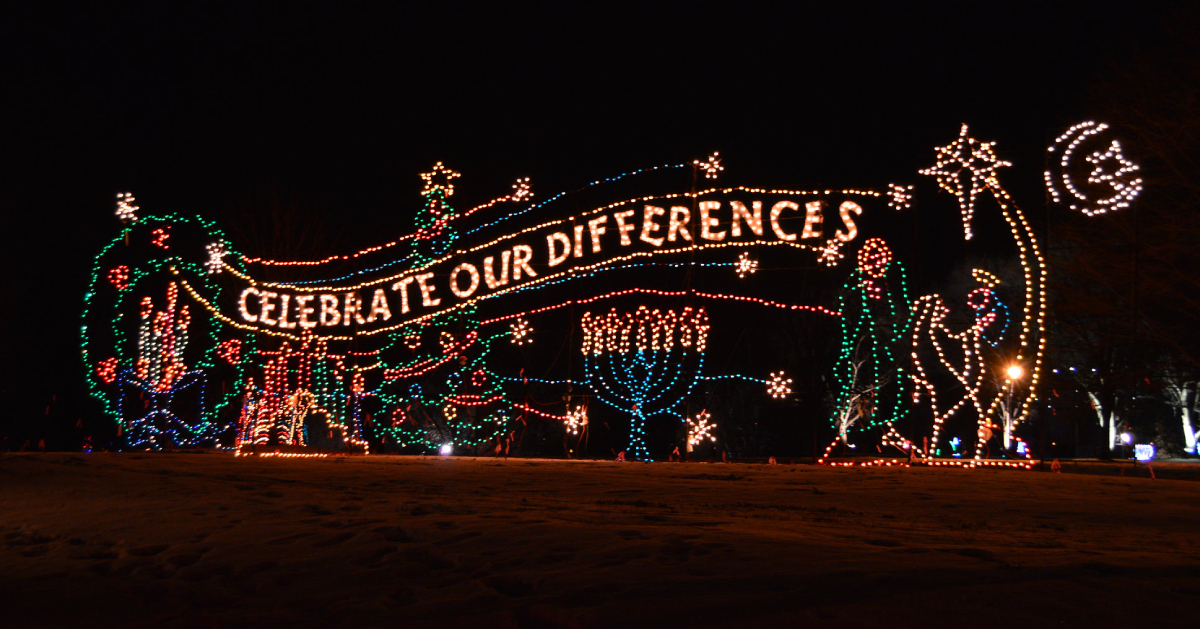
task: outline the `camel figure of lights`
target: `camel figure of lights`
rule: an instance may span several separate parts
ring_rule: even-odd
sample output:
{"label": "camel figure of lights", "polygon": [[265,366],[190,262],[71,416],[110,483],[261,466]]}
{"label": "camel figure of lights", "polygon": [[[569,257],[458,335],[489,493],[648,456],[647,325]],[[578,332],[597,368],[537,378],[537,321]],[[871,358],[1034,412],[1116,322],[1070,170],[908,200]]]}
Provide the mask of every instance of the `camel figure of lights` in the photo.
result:
{"label": "camel figure of lights", "polygon": [[583,335],[582,352],[584,356],[585,382],[601,400],[631,416],[629,449],[633,458],[649,460],[644,431],[647,420],[656,415],[670,413],[692,389],[700,377],[709,327],[708,316],[703,308],[684,307],[681,311],[650,309],[642,305],[634,313],[619,313],[615,308],[605,315],[584,314],[581,321]]}

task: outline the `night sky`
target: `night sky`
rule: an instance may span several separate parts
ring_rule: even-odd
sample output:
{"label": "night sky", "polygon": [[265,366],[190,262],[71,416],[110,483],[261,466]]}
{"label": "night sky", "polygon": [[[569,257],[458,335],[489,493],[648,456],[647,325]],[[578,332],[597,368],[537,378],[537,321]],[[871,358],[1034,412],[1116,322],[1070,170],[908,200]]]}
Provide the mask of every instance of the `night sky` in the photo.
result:
{"label": "night sky", "polygon": [[[1146,2],[1072,8],[1013,9],[999,4],[881,11],[839,3],[773,3],[763,10],[713,10],[700,3],[616,8],[432,10],[425,4],[376,13],[343,2],[305,8],[191,8],[172,3],[135,3],[116,9],[37,2],[4,11],[0,52],[4,60],[2,148],[5,154],[0,201],[6,219],[0,352],[0,429],[25,430],[38,422],[69,421],[96,411],[84,398],[78,328],[92,258],[119,229],[113,213],[115,193],[132,190],[144,212],[178,211],[216,219],[246,253],[273,255],[269,243],[242,242],[236,235],[268,232],[272,201],[330,229],[313,241],[324,254],[381,242],[408,231],[421,202],[419,174],[440,159],[463,174],[457,183],[459,208],[505,194],[516,177],[530,176],[540,198],[603,177],[646,166],[687,161],[721,151],[728,183],[769,186],[880,187],[890,181],[916,181],[915,170],[932,164],[933,147],[951,141],[964,121],[978,139],[998,141],[999,156],[1015,163],[1004,182],[1022,204],[1041,205],[1040,171],[1044,148],[1064,127],[1090,116],[1104,97],[1092,88],[1109,67],[1157,44],[1170,7]],[[53,420],[44,418],[45,406],[57,394]]]}

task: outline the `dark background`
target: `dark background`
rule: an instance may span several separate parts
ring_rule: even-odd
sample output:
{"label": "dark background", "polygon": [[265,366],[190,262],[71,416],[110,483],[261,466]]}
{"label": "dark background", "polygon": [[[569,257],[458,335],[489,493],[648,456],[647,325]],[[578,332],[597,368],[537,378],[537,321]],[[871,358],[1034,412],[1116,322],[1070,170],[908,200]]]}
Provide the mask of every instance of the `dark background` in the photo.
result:
{"label": "dark background", "polygon": [[[456,182],[460,209],[507,192],[514,177],[530,176],[539,197],[642,166],[688,161],[720,150],[727,183],[762,186],[881,187],[889,181],[916,181],[915,170],[932,164],[933,147],[953,140],[962,121],[1016,166],[1002,175],[1005,186],[1028,208],[1043,207],[1040,171],[1045,148],[1064,128],[1091,115],[1104,95],[1093,89],[1111,66],[1158,44],[1173,11],[1167,3],[1011,6],[991,4],[878,9],[850,4],[772,3],[763,8],[715,8],[699,3],[649,7],[645,4],[555,8],[432,9],[424,2],[375,13],[350,3],[275,6],[127,2],[119,8],[39,2],[4,10],[0,37],[3,173],[0,201],[5,219],[0,324],[0,435],[54,439],[61,427],[100,421],[84,393],[84,370],[79,355],[79,319],[94,254],[115,234],[114,193],[133,190],[144,213],[183,212],[213,218],[247,254],[302,257],[377,243],[407,232],[421,203],[419,174],[440,159],[464,174]],[[303,238],[274,227],[280,212],[305,229]]]}

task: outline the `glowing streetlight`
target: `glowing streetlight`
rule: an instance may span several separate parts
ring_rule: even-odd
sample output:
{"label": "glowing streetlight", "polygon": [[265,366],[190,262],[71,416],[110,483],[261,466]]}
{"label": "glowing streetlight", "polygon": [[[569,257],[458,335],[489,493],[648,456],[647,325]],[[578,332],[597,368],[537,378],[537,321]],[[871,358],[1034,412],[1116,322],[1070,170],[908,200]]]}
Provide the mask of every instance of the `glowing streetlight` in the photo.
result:
{"label": "glowing streetlight", "polygon": [[445,443],[440,447],[439,452],[442,456],[447,456],[453,454],[453,445],[450,443]]}
{"label": "glowing streetlight", "polygon": [[1005,421],[1003,442],[1006,450],[1011,447],[1012,440],[1013,420],[1014,415],[1012,407],[1013,403],[1013,392],[1015,382],[1023,377],[1024,373],[1023,367],[1019,364],[1014,363],[1007,367],[1006,373],[1008,377],[1008,386],[1007,397],[1004,405]]}

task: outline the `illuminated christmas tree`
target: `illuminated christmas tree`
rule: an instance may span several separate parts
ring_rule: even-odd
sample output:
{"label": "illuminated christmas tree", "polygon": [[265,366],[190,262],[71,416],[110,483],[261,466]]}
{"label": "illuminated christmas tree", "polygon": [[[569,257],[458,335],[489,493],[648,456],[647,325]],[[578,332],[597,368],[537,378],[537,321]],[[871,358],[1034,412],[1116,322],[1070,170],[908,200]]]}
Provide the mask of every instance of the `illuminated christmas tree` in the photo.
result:
{"label": "illuminated christmas tree", "polygon": [[[383,360],[383,379],[378,399],[390,410],[389,416],[377,422],[377,435],[401,447],[437,448],[445,454],[460,448],[478,449],[507,435],[510,419],[500,380],[486,368],[491,346],[496,339],[508,336],[507,332],[490,335],[480,332],[474,305],[433,316],[427,320],[405,326],[379,354],[395,361]],[[430,173],[423,173],[425,205],[415,220],[416,231],[412,243],[411,268],[417,269],[446,254],[455,243],[459,234],[452,223],[457,214],[448,201],[454,190],[452,180],[460,175],[438,162]],[[499,272],[507,274],[505,263]]]}

